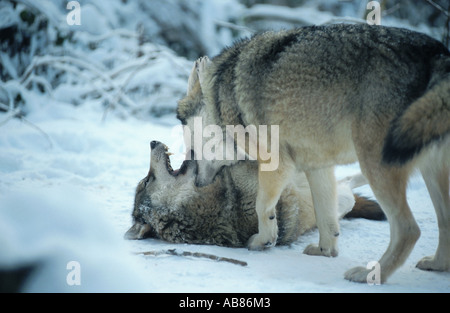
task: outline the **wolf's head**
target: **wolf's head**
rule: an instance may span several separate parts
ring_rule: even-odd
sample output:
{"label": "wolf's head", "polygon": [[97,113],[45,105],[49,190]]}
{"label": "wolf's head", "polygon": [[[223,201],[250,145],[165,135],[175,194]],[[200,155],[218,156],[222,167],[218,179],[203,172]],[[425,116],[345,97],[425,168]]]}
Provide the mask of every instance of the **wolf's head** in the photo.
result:
{"label": "wolf's head", "polygon": [[[230,246],[243,246],[250,236],[256,232],[257,226],[256,212],[245,207],[254,208],[256,168],[254,163],[249,164],[241,163],[232,174],[229,167],[224,167],[219,171],[211,184],[199,188],[195,183],[199,165],[205,161],[185,160],[179,170],[173,170],[169,158],[170,154],[166,145],[156,141],[151,141],[151,160],[150,169],[147,176],[139,182],[135,195],[134,207],[132,213],[133,225],[125,234],[125,239],[136,239],[155,238],[174,243],[211,244]],[[248,178],[248,168],[253,175]],[[245,193],[245,200],[242,194]],[[238,182],[239,186],[234,184]]]}
{"label": "wolf's head", "polygon": [[[218,172],[224,166],[229,166],[236,163],[238,159],[235,157],[230,159],[227,154],[229,147],[225,147],[229,140],[232,144],[232,154],[236,156],[235,147],[233,137],[229,138],[227,134],[223,132],[223,125],[224,121],[219,119],[215,107],[206,103],[214,103],[214,79],[215,64],[206,57],[202,57],[195,62],[188,81],[187,95],[179,101],[177,109],[177,117],[182,123],[184,130],[184,137],[185,145],[189,151],[192,151],[192,157],[202,162],[198,162],[198,174],[196,180],[196,186],[205,186],[211,183]],[[212,158],[208,158],[207,154],[210,150],[211,146],[215,146]],[[218,153],[217,147],[221,147]]]}
{"label": "wolf's head", "polygon": [[194,160],[188,160],[184,161],[179,170],[173,170],[170,161],[168,147],[162,143],[157,141],[150,142],[151,152],[150,169],[146,177],[140,181],[136,189],[133,213],[133,226],[125,233],[125,239],[163,238],[167,234],[163,234],[167,229],[167,225],[171,223],[171,216],[176,213],[176,209],[179,205],[179,200],[190,196],[194,187],[197,168],[197,162]]}

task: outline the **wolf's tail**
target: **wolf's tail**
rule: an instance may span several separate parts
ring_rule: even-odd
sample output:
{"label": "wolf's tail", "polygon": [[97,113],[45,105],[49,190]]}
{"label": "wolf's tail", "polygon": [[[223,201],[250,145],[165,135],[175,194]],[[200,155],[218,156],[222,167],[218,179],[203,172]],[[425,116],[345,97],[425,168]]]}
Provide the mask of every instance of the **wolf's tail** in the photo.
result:
{"label": "wolf's tail", "polygon": [[383,161],[389,164],[404,164],[421,152],[424,148],[432,143],[440,141],[450,134],[450,56],[440,56],[434,63],[432,75],[427,90],[424,95],[411,104],[402,114],[393,121],[385,141],[383,149]]}
{"label": "wolf's tail", "polygon": [[362,218],[372,220],[386,220],[386,216],[377,202],[361,196],[354,194],[355,202],[354,206],[351,211],[344,216],[345,219],[352,218]]}

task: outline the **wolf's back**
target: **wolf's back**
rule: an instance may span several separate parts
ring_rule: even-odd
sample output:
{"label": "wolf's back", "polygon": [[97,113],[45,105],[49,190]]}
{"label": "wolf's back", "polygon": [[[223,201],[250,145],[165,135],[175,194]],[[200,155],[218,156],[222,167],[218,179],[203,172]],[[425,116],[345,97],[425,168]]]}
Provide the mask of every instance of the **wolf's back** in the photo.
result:
{"label": "wolf's back", "polygon": [[383,159],[386,163],[395,164],[404,164],[420,153],[423,149],[431,144],[439,141],[450,135],[450,55],[444,55],[435,60],[431,77],[427,90],[423,95],[409,106],[401,115],[394,119],[392,123],[384,144],[383,153]]}

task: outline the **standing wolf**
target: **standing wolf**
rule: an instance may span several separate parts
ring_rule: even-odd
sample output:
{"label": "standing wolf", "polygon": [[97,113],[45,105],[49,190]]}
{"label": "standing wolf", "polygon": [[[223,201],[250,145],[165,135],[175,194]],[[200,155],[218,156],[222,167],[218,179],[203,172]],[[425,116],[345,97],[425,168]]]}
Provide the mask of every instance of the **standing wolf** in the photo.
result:
{"label": "standing wolf", "polygon": [[[412,215],[406,200],[406,186],[410,174],[415,167],[419,167],[423,175],[437,214],[440,231],[439,244],[435,256],[423,259],[417,264],[420,269],[450,271],[450,261],[449,143],[450,119],[450,52],[439,42],[423,34],[403,29],[376,26],[339,24],[330,26],[315,26],[280,32],[267,32],[239,42],[210,61],[206,57],[198,61],[190,77],[188,94],[178,105],[178,118],[192,130],[195,117],[202,117],[204,125],[250,125],[279,125],[279,147],[274,147],[259,140],[258,147],[267,150],[279,148],[279,166],[274,172],[261,170],[268,161],[259,154],[251,155],[259,163],[256,208],[258,219],[258,232],[250,239],[249,248],[257,251],[276,244],[278,232],[275,207],[284,189],[299,171],[304,171],[310,186],[320,237],[318,245],[309,245],[304,252],[311,255],[336,256],[339,232],[334,165],[359,161],[362,171],[390,222],[390,243],[380,262],[382,283],[405,261],[420,235],[420,230]],[[219,168],[231,161],[210,161],[199,167],[199,184],[209,184]],[[364,283],[370,270],[359,267],[346,272],[345,278]]]}

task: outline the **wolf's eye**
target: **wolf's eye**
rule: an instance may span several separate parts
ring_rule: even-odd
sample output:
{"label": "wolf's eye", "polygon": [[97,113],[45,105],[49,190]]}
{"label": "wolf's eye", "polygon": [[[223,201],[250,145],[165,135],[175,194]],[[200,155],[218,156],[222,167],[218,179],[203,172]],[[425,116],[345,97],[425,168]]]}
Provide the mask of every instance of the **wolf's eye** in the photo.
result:
{"label": "wolf's eye", "polygon": [[141,183],[139,183],[137,188],[140,190],[144,189],[147,185],[149,181],[149,179],[150,178],[146,177],[139,182]]}
{"label": "wolf's eye", "polygon": [[154,175],[149,174],[145,179],[144,177],[143,184],[144,182],[144,187],[146,187],[148,183],[154,180],[155,179]]}

